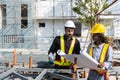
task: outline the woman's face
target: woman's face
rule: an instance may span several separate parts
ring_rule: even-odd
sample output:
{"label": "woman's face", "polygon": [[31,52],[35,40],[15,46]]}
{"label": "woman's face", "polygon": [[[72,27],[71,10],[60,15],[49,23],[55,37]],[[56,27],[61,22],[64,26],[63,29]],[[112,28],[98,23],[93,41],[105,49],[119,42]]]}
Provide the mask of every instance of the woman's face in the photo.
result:
{"label": "woman's face", "polygon": [[99,40],[98,34],[97,33],[93,33],[95,34],[92,34],[92,39],[96,42],[100,41]]}

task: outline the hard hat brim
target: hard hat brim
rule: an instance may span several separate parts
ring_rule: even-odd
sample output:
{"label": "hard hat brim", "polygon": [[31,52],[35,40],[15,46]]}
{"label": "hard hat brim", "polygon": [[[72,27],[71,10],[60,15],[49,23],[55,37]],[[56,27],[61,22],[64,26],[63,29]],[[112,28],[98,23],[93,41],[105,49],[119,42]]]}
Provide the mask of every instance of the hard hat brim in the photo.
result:
{"label": "hard hat brim", "polygon": [[88,32],[93,34],[98,33],[105,33],[105,31],[103,32],[96,32],[91,30]]}
{"label": "hard hat brim", "polygon": [[65,25],[65,28],[69,28],[74,29],[77,27],[66,27]]}

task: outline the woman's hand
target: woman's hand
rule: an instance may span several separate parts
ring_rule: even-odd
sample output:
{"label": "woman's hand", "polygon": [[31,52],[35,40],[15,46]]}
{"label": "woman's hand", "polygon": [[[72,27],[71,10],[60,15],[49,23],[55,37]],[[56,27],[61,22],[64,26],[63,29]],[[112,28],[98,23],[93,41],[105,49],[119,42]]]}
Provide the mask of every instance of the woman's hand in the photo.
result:
{"label": "woman's hand", "polygon": [[104,63],[99,63],[98,67],[101,68],[105,67],[104,66]]}

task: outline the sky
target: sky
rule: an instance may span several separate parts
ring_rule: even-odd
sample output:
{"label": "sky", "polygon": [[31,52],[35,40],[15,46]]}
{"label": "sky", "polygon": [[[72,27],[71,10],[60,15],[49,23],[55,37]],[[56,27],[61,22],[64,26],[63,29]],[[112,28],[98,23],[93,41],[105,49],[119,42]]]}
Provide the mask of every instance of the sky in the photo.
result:
{"label": "sky", "polygon": [[[110,12],[111,10],[112,14],[120,14],[120,0],[119,0],[113,4],[106,10],[105,9],[106,14],[109,10]],[[114,0],[108,0],[108,2],[112,2]]]}

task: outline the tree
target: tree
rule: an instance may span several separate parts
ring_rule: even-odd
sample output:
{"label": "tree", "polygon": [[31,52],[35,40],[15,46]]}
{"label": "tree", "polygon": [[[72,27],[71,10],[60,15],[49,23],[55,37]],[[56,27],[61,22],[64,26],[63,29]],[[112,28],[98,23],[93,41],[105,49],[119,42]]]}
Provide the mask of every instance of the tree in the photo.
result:
{"label": "tree", "polygon": [[92,25],[98,22],[99,22],[98,15],[101,11],[105,10],[108,6],[107,0],[76,0],[75,4],[72,8],[73,11],[78,14],[78,19],[86,26],[92,27]]}

